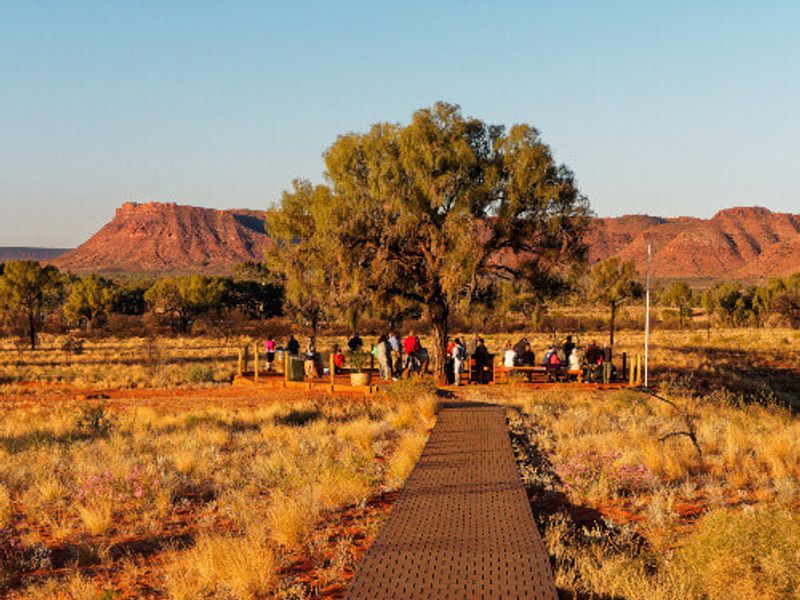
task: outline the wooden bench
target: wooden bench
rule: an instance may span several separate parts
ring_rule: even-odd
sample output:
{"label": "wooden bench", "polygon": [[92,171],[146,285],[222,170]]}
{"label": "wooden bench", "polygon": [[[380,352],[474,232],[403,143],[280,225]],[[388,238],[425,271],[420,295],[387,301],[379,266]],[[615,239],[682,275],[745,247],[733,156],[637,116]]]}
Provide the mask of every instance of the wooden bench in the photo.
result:
{"label": "wooden bench", "polygon": [[566,369],[561,367],[551,368],[543,366],[516,366],[512,367],[500,366],[495,366],[495,380],[509,382],[508,373],[517,372],[527,374],[528,378],[531,383],[543,383],[555,381],[562,381],[574,377],[579,383],[583,381],[583,371]]}

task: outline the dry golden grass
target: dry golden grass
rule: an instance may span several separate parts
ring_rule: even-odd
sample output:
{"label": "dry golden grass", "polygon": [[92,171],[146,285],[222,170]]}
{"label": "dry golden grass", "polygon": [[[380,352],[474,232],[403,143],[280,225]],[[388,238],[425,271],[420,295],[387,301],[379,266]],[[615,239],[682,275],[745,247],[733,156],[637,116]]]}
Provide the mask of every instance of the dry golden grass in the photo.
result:
{"label": "dry golden grass", "polygon": [[[35,568],[46,568],[53,555],[47,549],[57,544],[88,555],[80,559],[83,565],[99,564],[120,573],[115,581],[148,577],[147,585],[173,598],[221,597],[244,598],[259,596],[283,584],[278,574],[284,554],[302,551],[313,529],[343,507],[363,505],[367,499],[400,484],[433,424],[433,398],[418,389],[408,398],[351,402],[317,396],[306,402],[295,399],[231,405],[211,399],[203,405],[162,402],[154,406],[137,406],[135,402],[109,401],[105,409],[113,423],[108,432],[79,429],[77,423],[83,401],[60,402],[51,406],[10,406],[0,418],[0,527],[10,523],[12,500],[16,508],[10,533],[15,545],[40,562],[2,563],[0,589]],[[131,542],[155,545],[160,569],[137,572],[131,563],[108,555],[109,546]],[[36,593],[73,598],[82,589],[96,589],[102,581],[53,580],[29,589],[15,582],[12,592],[19,597]],[[194,540],[189,546],[158,547],[177,525]]]}
{"label": "dry golden grass", "polygon": [[[800,417],[776,405],[748,404],[723,393],[703,400],[684,390],[663,392],[680,410],[636,391],[590,392],[559,390],[531,393],[512,387],[495,389],[490,397],[482,390],[471,392],[476,399],[495,399],[509,404],[512,430],[533,445],[530,451],[519,440],[516,444],[524,481],[540,500],[562,491],[565,501],[554,511],[552,502],[533,505],[541,517],[547,545],[556,566],[557,583],[565,597],[661,598],[665,599],[800,598]],[[686,429],[685,410],[693,417],[702,457],[686,435],[664,436]],[[592,510],[604,519],[589,519]]]}
{"label": "dry golden grass", "polygon": [[197,539],[194,547],[186,551],[176,553],[171,557],[167,557],[165,584],[167,595],[174,600],[192,600],[211,595],[215,597],[231,597],[245,599],[262,597],[274,587],[276,580],[276,564],[272,549],[262,535],[252,533],[242,536],[228,536],[203,533]]}

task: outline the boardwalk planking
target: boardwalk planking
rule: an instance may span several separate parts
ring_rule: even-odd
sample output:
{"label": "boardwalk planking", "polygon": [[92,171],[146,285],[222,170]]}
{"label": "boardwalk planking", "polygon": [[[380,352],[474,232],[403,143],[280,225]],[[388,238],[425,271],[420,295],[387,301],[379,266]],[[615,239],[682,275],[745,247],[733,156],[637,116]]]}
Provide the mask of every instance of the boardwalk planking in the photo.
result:
{"label": "boardwalk planking", "polygon": [[357,570],[348,595],[351,600],[439,598],[495,598],[552,600],[557,597],[548,557],[536,527],[528,500],[520,479],[507,431],[503,408],[495,406],[465,403],[444,406],[417,466],[407,481],[387,521]]}

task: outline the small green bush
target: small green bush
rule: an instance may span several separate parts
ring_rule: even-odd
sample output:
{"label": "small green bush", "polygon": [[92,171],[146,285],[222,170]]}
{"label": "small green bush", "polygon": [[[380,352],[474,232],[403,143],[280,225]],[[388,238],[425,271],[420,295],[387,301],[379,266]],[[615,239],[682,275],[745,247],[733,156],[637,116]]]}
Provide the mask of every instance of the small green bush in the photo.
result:
{"label": "small green bush", "polygon": [[80,407],[80,411],[75,424],[76,428],[80,434],[92,437],[98,437],[106,435],[111,429],[113,425],[113,421],[107,410],[105,403],[101,401],[99,402],[88,402]]}
{"label": "small green bush", "polygon": [[214,370],[210,366],[200,365],[191,365],[186,372],[186,381],[192,384],[198,384],[214,382],[215,378]]}

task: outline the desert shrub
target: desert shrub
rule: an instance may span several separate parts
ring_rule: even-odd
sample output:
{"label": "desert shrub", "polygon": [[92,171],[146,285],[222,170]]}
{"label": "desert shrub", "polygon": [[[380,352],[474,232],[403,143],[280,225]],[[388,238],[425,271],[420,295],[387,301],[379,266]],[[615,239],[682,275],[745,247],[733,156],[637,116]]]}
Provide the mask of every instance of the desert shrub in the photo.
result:
{"label": "desert shrub", "polygon": [[186,381],[191,384],[197,384],[210,383],[215,381],[215,376],[214,369],[208,365],[197,364],[189,367],[186,372]]}
{"label": "desert shrub", "polygon": [[395,402],[412,402],[421,399],[434,399],[438,392],[437,384],[430,378],[420,378],[414,377],[400,379],[391,385],[386,387],[382,392],[388,400]]}
{"label": "desert shrub", "polygon": [[203,597],[232,597],[242,599],[261,597],[270,591],[276,578],[276,566],[272,551],[262,536],[252,533],[240,537],[216,535],[206,533],[199,537],[194,547],[183,553],[176,553],[166,568],[165,586],[169,597],[175,600],[192,600]]}
{"label": "desert shrub", "polygon": [[81,406],[79,414],[76,419],[75,426],[80,433],[91,437],[95,437],[107,435],[113,426],[113,421],[108,412],[106,405],[102,402],[87,402]]}
{"label": "desert shrub", "polygon": [[273,497],[268,513],[268,519],[269,533],[272,540],[283,546],[293,546],[298,544],[312,528],[319,514],[319,505],[313,495],[305,491],[296,494],[278,493]]}

